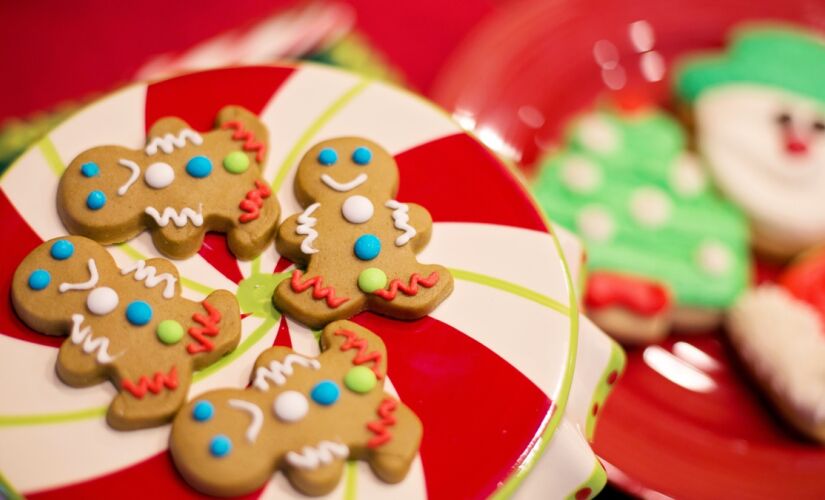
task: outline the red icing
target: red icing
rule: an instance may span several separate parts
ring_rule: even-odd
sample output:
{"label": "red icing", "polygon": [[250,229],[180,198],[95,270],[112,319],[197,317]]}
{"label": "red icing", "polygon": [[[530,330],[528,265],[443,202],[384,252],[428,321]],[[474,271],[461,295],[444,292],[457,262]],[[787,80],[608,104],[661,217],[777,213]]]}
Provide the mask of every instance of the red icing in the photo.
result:
{"label": "red icing", "polygon": [[387,290],[381,289],[374,291],[373,293],[389,301],[393,300],[396,296],[398,289],[408,296],[415,296],[418,292],[418,285],[429,288],[435,285],[439,279],[439,274],[434,271],[426,279],[422,279],[418,273],[414,273],[410,276],[409,285],[405,285],[400,279],[396,278],[391,281]]}
{"label": "red icing", "polygon": [[367,428],[376,435],[367,442],[367,448],[375,448],[384,444],[392,439],[392,435],[387,428],[396,424],[396,419],[393,414],[397,408],[397,403],[394,399],[387,397],[380,404],[377,411],[379,419],[368,423]]}
{"label": "red icing", "polygon": [[235,131],[232,136],[232,140],[241,140],[245,141],[242,147],[246,151],[256,151],[256,161],[260,164],[263,160],[263,158],[266,151],[266,145],[260,142],[256,141],[255,137],[252,131],[245,129],[243,125],[240,121],[230,121],[223,124],[222,129],[234,129]]}
{"label": "red icing", "polygon": [[165,388],[173,390],[178,387],[177,369],[174,365],[167,375],[161,371],[158,371],[150,378],[144,375],[140,376],[136,384],[127,379],[123,380],[121,385],[123,389],[127,390],[138,399],[142,399],[148,390],[154,394],[159,394]]}
{"label": "red icing", "polygon": [[357,336],[354,332],[347,330],[340,330],[334,333],[339,336],[344,336],[348,339],[341,345],[341,351],[345,351],[350,349],[357,348],[358,350],[352,364],[359,365],[370,362],[373,362],[372,370],[378,379],[382,379],[383,375],[380,369],[381,358],[381,354],[374,351],[367,354],[368,343],[362,338]]}
{"label": "red icing", "polygon": [[204,300],[202,305],[209,315],[207,316],[197,313],[193,314],[192,319],[196,322],[203,326],[201,327],[191,326],[187,333],[198,342],[187,345],[187,351],[191,354],[213,351],[214,345],[206,336],[214,337],[220,333],[217,324],[221,319],[221,314],[219,310]]}
{"label": "red icing", "polygon": [[268,184],[267,184],[256,178],[255,183],[256,188],[248,192],[243,200],[239,203],[239,208],[247,213],[241,215],[238,220],[242,223],[246,223],[259,218],[260,213],[260,209],[263,205],[263,199],[268,198],[271,194],[271,190]]}
{"label": "red icing", "polygon": [[784,287],[795,297],[813,306],[819,314],[821,319],[825,322],[825,250],[819,250],[804,257],[797,263],[792,264],[779,278],[778,283]]}
{"label": "red icing", "polygon": [[659,284],[642,278],[610,273],[595,272],[589,275],[585,297],[585,303],[588,308],[595,310],[608,307],[622,307],[628,309],[637,314],[645,316],[652,316],[662,312],[669,308],[672,303],[670,296],[666,288]]}
{"label": "red icing", "polygon": [[296,269],[292,274],[291,283],[291,287],[294,292],[300,293],[311,287],[313,288],[312,295],[313,299],[318,300],[325,299],[328,306],[332,308],[336,308],[350,299],[347,298],[335,297],[334,287],[323,287],[323,278],[318,275],[303,282],[300,281],[303,274],[300,270]]}

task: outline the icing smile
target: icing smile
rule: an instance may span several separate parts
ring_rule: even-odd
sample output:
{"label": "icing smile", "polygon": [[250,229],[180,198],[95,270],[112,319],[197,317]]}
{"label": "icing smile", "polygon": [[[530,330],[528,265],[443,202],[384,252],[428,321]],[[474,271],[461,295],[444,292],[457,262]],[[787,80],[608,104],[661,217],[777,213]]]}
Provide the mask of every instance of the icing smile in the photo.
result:
{"label": "icing smile", "polygon": [[322,174],[321,177],[322,182],[330,188],[339,192],[347,192],[356,188],[368,180],[368,176],[364,173],[360,173],[355,178],[348,182],[344,183],[340,183],[334,180],[332,177],[327,174]]}

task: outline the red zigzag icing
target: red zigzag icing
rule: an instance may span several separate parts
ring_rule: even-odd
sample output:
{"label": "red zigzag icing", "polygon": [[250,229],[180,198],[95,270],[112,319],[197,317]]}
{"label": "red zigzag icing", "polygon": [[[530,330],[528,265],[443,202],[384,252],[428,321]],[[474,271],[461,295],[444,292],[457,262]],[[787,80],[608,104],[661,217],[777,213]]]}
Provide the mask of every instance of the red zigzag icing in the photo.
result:
{"label": "red zigzag icing", "polygon": [[312,297],[316,300],[325,299],[328,307],[336,308],[350,299],[339,297],[335,297],[335,292],[334,287],[323,287],[323,278],[318,275],[303,282],[300,281],[303,274],[301,271],[296,269],[293,273],[291,279],[291,287],[294,292],[300,293],[311,287],[313,288]]}
{"label": "red zigzag icing", "polygon": [[422,279],[418,273],[414,273],[410,276],[409,285],[405,285],[400,279],[396,278],[391,281],[388,289],[380,289],[373,292],[376,295],[390,301],[396,297],[398,289],[407,296],[414,296],[419,292],[418,284],[426,288],[430,288],[438,282],[439,278],[438,272],[434,271],[426,279]]}
{"label": "red zigzag icing", "polygon": [[142,399],[146,392],[150,391],[155,394],[160,393],[165,387],[171,390],[176,389],[178,385],[177,370],[174,365],[169,372],[168,375],[160,371],[156,372],[151,379],[143,374],[136,384],[127,379],[122,381],[122,388],[128,391],[138,399]]}
{"label": "red zigzag icing", "polygon": [[221,314],[219,310],[204,300],[201,304],[208,313],[208,317],[198,313],[193,314],[192,319],[196,322],[203,326],[201,327],[192,326],[188,330],[189,335],[198,342],[187,345],[187,350],[190,354],[194,354],[211,351],[214,347],[214,343],[204,336],[214,337],[220,333],[217,324],[221,319]]}
{"label": "red zigzag icing", "polygon": [[380,420],[367,423],[367,428],[376,435],[367,442],[367,448],[375,448],[384,444],[392,439],[392,435],[387,428],[396,424],[396,419],[393,414],[397,408],[397,403],[394,399],[387,397],[380,404],[377,411]]}
{"label": "red zigzag icing", "polygon": [[383,376],[380,369],[381,358],[381,354],[375,351],[367,353],[368,344],[366,340],[357,336],[354,332],[347,330],[340,330],[335,332],[335,335],[344,336],[348,339],[341,345],[341,351],[344,351],[355,348],[359,350],[353,360],[353,364],[360,365],[369,362],[373,362],[372,370],[375,374],[376,378],[380,380]]}
{"label": "red zigzag icing", "polygon": [[246,151],[257,151],[256,156],[257,163],[262,163],[266,148],[264,144],[256,141],[254,135],[251,131],[245,129],[243,125],[240,121],[230,121],[223,124],[222,129],[234,129],[235,131],[231,138],[234,140],[244,140],[243,149]]}
{"label": "red zigzag icing", "polygon": [[242,224],[257,219],[260,214],[260,209],[263,205],[263,199],[268,198],[271,194],[271,189],[267,184],[256,178],[255,183],[256,188],[247,193],[245,199],[240,202],[239,208],[247,213],[240,215],[239,220]]}

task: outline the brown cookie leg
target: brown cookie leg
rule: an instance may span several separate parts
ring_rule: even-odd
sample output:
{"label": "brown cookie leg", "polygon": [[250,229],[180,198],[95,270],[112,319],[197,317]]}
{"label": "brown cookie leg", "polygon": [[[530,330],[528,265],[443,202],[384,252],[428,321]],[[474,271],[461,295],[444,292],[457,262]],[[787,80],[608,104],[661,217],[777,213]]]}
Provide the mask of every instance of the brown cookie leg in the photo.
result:
{"label": "brown cookie leg", "polygon": [[154,229],[151,233],[154,244],[160,251],[171,258],[182,259],[192,256],[201,248],[205,234],[204,228],[193,226],[190,224],[179,228],[171,221],[165,226]]}
{"label": "brown cookie leg", "polygon": [[[372,448],[368,447],[368,459],[371,467],[376,475],[388,483],[396,483],[401,481],[406,475],[418,451],[422,435],[422,424],[416,415],[406,406],[394,399],[388,397],[383,400],[377,411],[376,420],[369,425],[378,426],[384,425],[387,431],[384,442]],[[376,435],[375,440],[381,436]]]}
{"label": "brown cookie leg", "polygon": [[299,468],[289,465],[284,468],[284,472],[287,478],[294,487],[307,495],[318,496],[330,493],[338,484],[342,475],[345,462],[345,460],[340,458],[334,457],[330,463],[322,464],[315,468]]}
{"label": "brown cookie leg", "polygon": [[97,361],[95,356],[83,352],[82,346],[82,342],[77,345],[70,340],[63,343],[59,350],[56,368],[57,373],[60,379],[67,384],[76,387],[84,387],[94,385],[103,382],[106,378],[105,372]]}
{"label": "brown cookie leg", "polygon": [[[230,249],[237,258],[244,260],[249,260],[254,258],[262,252],[274,239],[279,211],[278,205],[270,191],[262,191],[269,194],[261,207],[257,207],[254,202],[249,200],[250,197],[256,198],[256,194],[247,194],[247,199],[241,202],[250,212],[243,212],[240,217],[245,217],[246,222],[239,221],[228,233],[228,242]],[[258,188],[249,193],[260,192],[264,189],[269,190],[268,186],[261,183]]]}
{"label": "brown cookie leg", "polygon": [[449,271],[442,266],[434,265],[422,265],[414,272],[407,275],[392,277],[388,271],[390,278],[388,285],[384,289],[373,292],[369,298],[369,307],[372,311],[401,319],[415,319],[425,316],[434,310],[453,290],[453,278]]}
{"label": "brown cookie leg", "polygon": [[274,304],[281,311],[312,329],[319,329],[333,320],[348,318],[362,310],[366,299],[361,293],[342,292],[345,288],[330,283],[320,275],[314,273],[295,270],[291,278],[286,280],[279,284],[273,297]]}
{"label": "brown cookie leg", "polygon": [[192,372],[189,363],[183,363],[171,367],[168,371],[160,370],[153,373],[139,374],[118,373],[118,384],[122,390],[110,405],[107,416],[108,423],[115,429],[126,430],[155,426],[169,421],[172,417],[185,402],[191,380]]}

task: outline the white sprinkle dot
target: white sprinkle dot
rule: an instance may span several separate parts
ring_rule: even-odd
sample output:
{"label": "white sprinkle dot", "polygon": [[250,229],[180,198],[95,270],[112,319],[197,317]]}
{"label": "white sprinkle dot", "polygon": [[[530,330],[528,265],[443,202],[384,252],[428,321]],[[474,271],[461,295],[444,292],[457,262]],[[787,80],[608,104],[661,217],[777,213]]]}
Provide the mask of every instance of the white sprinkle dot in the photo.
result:
{"label": "white sprinkle dot", "polygon": [[588,240],[600,243],[605,242],[611,239],[615,232],[615,224],[612,216],[604,207],[597,205],[590,205],[583,208],[580,212],[577,218],[577,223],[580,233]]}
{"label": "white sprinkle dot", "polygon": [[728,247],[719,241],[710,240],[702,243],[697,251],[696,258],[697,264],[702,271],[712,276],[721,276],[727,273],[730,269],[733,258],[732,254]]}
{"label": "white sprinkle dot", "polygon": [[588,159],[580,156],[571,156],[566,158],[561,166],[560,176],[563,183],[569,190],[581,194],[591,193],[600,187],[602,180],[602,174],[600,168]]}
{"label": "white sprinkle dot", "polygon": [[580,141],[586,148],[599,153],[609,153],[617,149],[620,140],[618,130],[602,116],[598,114],[591,114],[580,121],[578,125],[577,134]]}
{"label": "white sprinkle dot", "polygon": [[636,189],[632,194],[630,200],[630,212],[634,219],[641,225],[651,229],[659,227],[665,224],[668,220],[672,211],[672,204],[667,194],[658,188],[650,186],[646,186]]}
{"label": "white sprinkle dot", "polygon": [[691,197],[701,194],[704,190],[707,184],[707,180],[706,175],[697,158],[693,154],[685,153],[676,158],[671,167],[669,182],[672,188],[675,192],[684,197]]}

